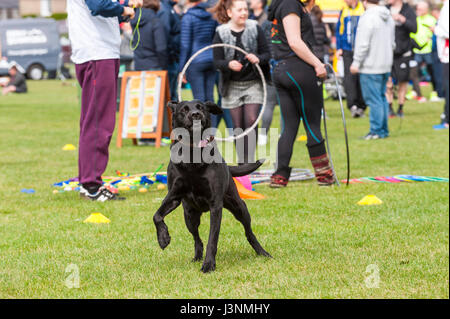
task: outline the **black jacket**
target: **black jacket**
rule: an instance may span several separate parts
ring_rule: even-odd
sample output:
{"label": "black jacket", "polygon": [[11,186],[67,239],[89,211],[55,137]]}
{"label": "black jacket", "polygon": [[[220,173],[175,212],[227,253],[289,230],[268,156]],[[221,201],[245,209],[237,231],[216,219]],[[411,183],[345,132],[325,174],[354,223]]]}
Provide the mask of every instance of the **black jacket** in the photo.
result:
{"label": "black jacket", "polygon": [[[168,65],[168,59],[167,42],[164,27],[154,10],[143,8],[142,11],[142,15],[139,26],[140,36],[140,41],[138,46],[134,52],[135,70],[140,71],[160,69],[167,69]],[[138,20],[139,10],[136,14],[134,19],[130,21],[134,31]],[[133,46],[135,46],[137,42],[137,32],[134,37]]]}
{"label": "black jacket", "polygon": [[[417,33],[417,17],[413,9],[408,3],[404,3],[400,12],[398,12],[406,18],[406,22],[402,25],[396,25],[395,32],[395,36],[396,48],[394,51],[394,56],[399,57],[416,47],[417,45],[413,39],[411,38],[410,33]],[[390,6],[387,7],[390,9]]]}
{"label": "black jacket", "polygon": [[312,15],[311,16],[311,20],[313,25],[315,40],[315,44],[312,45],[312,50],[315,55],[323,62],[324,62],[324,58],[327,52],[327,48],[330,44],[330,39],[328,38],[326,28],[324,23],[319,21],[316,16]]}

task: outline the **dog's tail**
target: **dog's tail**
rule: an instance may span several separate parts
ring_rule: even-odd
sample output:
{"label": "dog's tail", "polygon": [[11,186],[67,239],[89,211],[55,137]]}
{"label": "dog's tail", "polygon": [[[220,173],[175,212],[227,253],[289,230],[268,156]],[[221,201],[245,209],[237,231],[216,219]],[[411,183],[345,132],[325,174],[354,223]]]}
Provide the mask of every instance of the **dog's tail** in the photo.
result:
{"label": "dog's tail", "polygon": [[250,174],[259,168],[265,161],[265,159],[260,159],[262,160],[258,160],[254,163],[252,163],[236,166],[229,166],[230,171],[232,176],[234,177],[238,177],[245,176]]}

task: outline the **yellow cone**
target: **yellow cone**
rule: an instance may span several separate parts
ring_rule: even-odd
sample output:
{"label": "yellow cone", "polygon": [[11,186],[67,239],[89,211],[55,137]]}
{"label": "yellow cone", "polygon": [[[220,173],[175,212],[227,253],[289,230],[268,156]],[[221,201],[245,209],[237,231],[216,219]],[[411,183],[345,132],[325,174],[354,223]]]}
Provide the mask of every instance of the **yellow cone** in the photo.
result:
{"label": "yellow cone", "polygon": [[383,203],[381,199],[374,195],[368,195],[363,198],[356,204],[361,205],[380,205]]}
{"label": "yellow cone", "polygon": [[298,141],[302,142],[307,141],[307,136],[306,135],[302,135],[298,137],[297,140]]}
{"label": "yellow cone", "polygon": [[110,223],[110,220],[102,214],[100,213],[92,213],[92,214],[82,222],[87,223]]}
{"label": "yellow cone", "polygon": [[72,144],[66,144],[62,149],[62,150],[67,151],[71,151],[76,150],[76,147]]}

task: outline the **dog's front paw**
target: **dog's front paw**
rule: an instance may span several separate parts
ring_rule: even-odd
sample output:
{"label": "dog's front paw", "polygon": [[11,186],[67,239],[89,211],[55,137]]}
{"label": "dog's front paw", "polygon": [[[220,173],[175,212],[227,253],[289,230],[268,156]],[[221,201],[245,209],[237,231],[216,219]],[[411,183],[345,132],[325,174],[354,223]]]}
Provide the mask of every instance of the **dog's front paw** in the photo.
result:
{"label": "dog's front paw", "polygon": [[205,273],[211,272],[215,270],[216,266],[216,264],[214,260],[210,260],[210,261],[205,260],[202,266],[201,271]]}
{"label": "dog's front paw", "polygon": [[201,256],[195,256],[192,260],[192,262],[197,262],[201,261],[203,257]]}
{"label": "dog's front paw", "polygon": [[170,244],[171,238],[168,232],[167,226],[165,225],[164,225],[157,229],[157,236],[158,242],[162,250],[163,249],[164,249]]}

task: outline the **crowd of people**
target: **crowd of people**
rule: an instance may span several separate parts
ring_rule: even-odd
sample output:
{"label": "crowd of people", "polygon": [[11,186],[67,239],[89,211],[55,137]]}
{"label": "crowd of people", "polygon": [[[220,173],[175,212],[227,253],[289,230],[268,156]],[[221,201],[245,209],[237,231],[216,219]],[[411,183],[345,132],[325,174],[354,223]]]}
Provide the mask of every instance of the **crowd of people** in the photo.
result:
{"label": "crowd of people", "polygon": [[[430,102],[442,101],[445,97],[445,70],[437,43],[439,38],[446,38],[446,33],[439,36],[435,31],[441,11],[440,7],[431,7],[427,1],[420,1],[415,9],[402,0],[385,0],[385,4],[395,25],[395,47],[393,51],[394,57],[386,88],[386,96],[389,106],[389,117],[404,117],[404,106],[407,99],[415,99],[421,103],[427,102],[427,98],[423,96],[420,83],[423,79],[432,83],[433,89],[429,98]],[[135,52],[135,70],[153,70],[168,69],[170,74],[172,98],[176,97],[176,88],[177,76],[191,55],[206,46],[217,42],[216,29],[222,24],[230,24],[226,13],[220,18],[216,13],[218,0],[185,0],[182,5],[179,0],[145,0],[141,28],[146,40],[143,44],[138,46]],[[301,0],[313,23],[314,39],[311,50],[324,63],[330,62],[331,37],[335,36],[335,56],[342,59],[344,70],[344,84],[347,106],[352,116],[356,118],[363,117],[368,105],[363,95],[359,74],[351,72],[350,68],[353,62],[357,35],[360,17],[368,10],[361,0],[346,0],[336,25],[325,24],[322,20],[323,13],[313,0]],[[223,83],[228,88],[228,82],[231,78],[221,78],[216,70],[224,71],[222,65],[214,60],[220,57],[209,52],[205,52],[192,62],[184,82],[189,83],[195,98],[202,100],[212,100],[216,84],[222,94]],[[247,9],[248,13],[246,20],[255,21],[261,30],[260,35],[264,35],[273,60],[271,33],[272,29],[272,21],[268,20],[268,4],[266,0],[249,0]],[[277,92],[269,80],[268,99],[258,139],[260,146],[267,143],[266,133],[271,125],[273,110],[278,103]],[[213,126],[217,127],[223,116],[227,127],[238,127],[245,129],[247,125],[235,116],[233,121],[229,107],[224,106],[224,115],[213,117]],[[122,25],[125,51],[133,29],[136,25],[138,16],[131,21],[131,27],[126,24]],[[258,112],[258,107],[246,106],[246,119],[252,119]],[[444,110],[441,123],[435,129],[448,127],[448,112]],[[248,67],[238,73],[256,76]],[[398,100],[398,108],[394,110],[394,95]],[[408,93],[408,88],[411,81],[413,89]],[[445,16],[439,21],[445,25]],[[367,136],[370,140],[375,133]],[[219,102],[223,101],[220,95]]]}
{"label": "crowd of people", "polygon": [[[272,0],[269,5],[266,0],[186,0],[182,3],[175,0],[122,0],[118,2],[101,2],[86,0],[86,5],[80,5],[76,0],[69,0],[69,33],[74,51],[72,58],[76,65],[77,77],[83,90],[80,142],[80,181],[83,186],[81,195],[94,200],[118,199],[116,195],[101,187],[101,175],[107,163],[109,143],[113,128],[114,116],[109,110],[97,114],[93,104],[103,103],[105,108],[112,108],[112,102],[107,97],[117,95],[115,78],[120,56],[133,70],[168,70],[172,99],[177,100],[177,79],[191,56],[208,45],[222,43],[238,46],[249,54],[225,46],[203,52],[191,64],[182,80],[190,85],[194,98],[204,101],[214,101],[214,87],[218,87],[219,99],[218,103],[225,113],[220,117],[214,116],[212,123],[216,128],[223,117],[227,127],[243,131],[251,127],[257,118],[263,102],[261,81],[254,65],[260,64],[268,84],[268,97],[261,127],[270,128],[274,107],[280,104],[283,129],[278,143],[277,168],[271,179],[271,187],[286,187],[292,170],[289,166],[299,125],[302,121],[307,135],[307,147],[313,168],[319,185],[331,185],[335,182],[321,132],[321,121],[324,98],[322,82],[327,76],[326,63],[330,62],[333,56],[331,39],[334,33],[336,40],[336,57],[342,58],[344,67],[344,84],[348,107],[353,117],[364,117],[366,108],[370,106],[370,131],[363,139],[371,140],[389,137],[388,116],[403,116],[409,81],[413,81],[416,99],[420,102],[424,101],[420,88],[421,77],[428,76],[433,86],[433,99],[446,98],[446,105],[440,128],[448,128],[448,0],[444,4],[442,11],[433,8],[431,16],[428,3],[421,1],[415,10],[402,0],[387,0],[387,6],[378,0],[346,0],[336,26],[322,22],[323,13],[313,0]],[[244,150],[238,153],[238,163],[254,162],[256,143],[265,144],[268,139],[263,129],[260,134],[255,130],[244,139]],[[130,21],[122,24],[122,39],[118,39],[113,29],[120,23],[111,16]],[[83,28],[100,30],[86,42]],[[396,86],[399,106],[396,113],[392,110]],[[94,166],[86,158],[99,157]],[[101,94],[96,95],[96,88],[101,86]],[[132,36],[138,28],[140,37]],[[91,125],[94,117],[96,126]]]}

